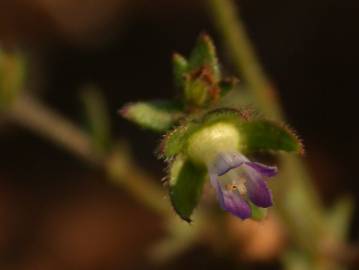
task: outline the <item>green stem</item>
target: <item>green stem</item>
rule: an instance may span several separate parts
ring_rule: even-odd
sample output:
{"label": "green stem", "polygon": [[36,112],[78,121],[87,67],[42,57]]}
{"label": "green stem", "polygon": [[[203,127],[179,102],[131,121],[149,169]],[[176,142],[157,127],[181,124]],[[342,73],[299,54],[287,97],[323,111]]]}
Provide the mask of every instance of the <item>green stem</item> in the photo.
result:
{"label": "green stem", "polygon": [[153,179],[131,161],[127,152],[122,149],[117,150],[109,157],[105,157],[97,154],[88,135],[81,131],[73,124],[53,111],[34,99],[28,96],[19,96],[6,113],[8,117],[18,124],[27,128],[53,142],[92,165],[99,167],[104,170],[114,182],[125,188],[139,201],[157,213],[169,215],[170,211],[168,204],[163,202],[164,194],[159,186],[155,185]]}
{"label": "green stem", "polygon": [[95,167],[103,169],[113,183],[125,189],[137,200],[157,214],[162,217],[171,235],[152,249],[156,251],[154,255],[157,262],[164,262],[181,253],[196,242],[205,229],[204,222],[205,218],[198,213],[195,218],[201,229],[194,230],[186,223],[180,220],[173,212],[168,201],[164,199],[165,195],[162,188],[154,184],[155,180],[133,162],[125,147],[115,148],[109,156],[99,155],[92,144],[89,136],[81,131],[73,124],[34,99],[27,96],[20,96],[6,113],[6,116],[15,122],[52,141]]}
{"label": "green stem", "polygon": [[226,47],[229,51],[235,66],[240,73],[252,92],[255,99],[259,106],[268,117],[277,120],[283,117],[281,107],[279,104],[277,96],[270,82],[266,76],[257,58],[252,45],[242,22],[236,12],[237,8],[231,1],[225,0],[208,0],[207,3],[215,25]]}
{"label": "green stem", "polygon": [[38,102],[32,98],[24,95],[18,98],[14,102],[6,112],[11,120],[13,120],[20,125],[25,127],[55,142],[62,147],[88,162],[93,163],[99,162],[99,159],[92,150],[90,139],[81,131],[77,129],[77,127],[60,116],[49,108]]}
{"label": "green stem", "polygon": [[[287,181],[278,188],[276,196],[277,200],[277,209],[288,227],[290,234],[297,245],[313,255],[319,257],[321,243],[325,230],[325,218],[323,208],[305,165],[299,158],[292,156],[281,156],[282,172],[281,177]],[[243,23],[237,14],[238,10],[236,5],[230,0],[207,0],[208,7],[214,23],[222,39],[227,50],[231,56],[237,70],[247,84],[257,104],[259,109],[263,111],[267,117],[280,121],[285,118],[278,99],[275,90],[260,65],[247,34]],[[335,260],[327,257],[327,261]]]}

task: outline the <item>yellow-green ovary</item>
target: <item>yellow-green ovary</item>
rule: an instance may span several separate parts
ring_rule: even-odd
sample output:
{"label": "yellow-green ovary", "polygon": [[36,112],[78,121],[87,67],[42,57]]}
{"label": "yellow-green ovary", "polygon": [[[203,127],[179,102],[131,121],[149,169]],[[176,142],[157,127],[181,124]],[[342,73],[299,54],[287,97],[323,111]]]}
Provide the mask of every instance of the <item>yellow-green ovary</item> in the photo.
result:
{"label": "yellow-green ovary", "polygon": [[197,163],[201,163],[205,165],[211,164],[219,153],[228,152],[233,152],[239,150],[240,141],[240,137],[238,131],[232,124],[226,123],[218,123],[204,128],[192,135],[188,143],[187,153],[189,157],[193,162]]}

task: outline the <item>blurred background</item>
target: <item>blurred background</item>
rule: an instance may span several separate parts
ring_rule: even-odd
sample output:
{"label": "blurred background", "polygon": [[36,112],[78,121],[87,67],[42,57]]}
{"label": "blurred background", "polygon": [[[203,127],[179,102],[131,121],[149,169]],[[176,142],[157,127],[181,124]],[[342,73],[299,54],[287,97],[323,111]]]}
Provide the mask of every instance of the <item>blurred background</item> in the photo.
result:
{"label": "blurred background", "polygon": [[[277,254],[284,244],[283,236],[267,239],[261,236],[275,235],[279,225],[272,223],[264,228],[252,228],[263,240],[249,239],[245,244],[233,245],[231,256],[215,251],[204,243],[194,245],[171,261],[158,265],[148,261],[148,249],[164,235],[163,223],[157,215],[150,211],[122,189],[108,181],[101,171],[94,169],[56,145],[19,126],[0,117],[0,268],[17,270],[68,269],[86,270],[99,269],[195,269],[203,266],[208,269],[229,268],[240,264],[246,269],[279,269],[279,260]],[[205,1],[175,0],[137,1],[119,0],[0,0],[0,46],[10,50],[20,47],[27,55],[29,72],[26,89],[52,108],[74,122],[83,125],[83,108],[80,98],[80,90],[85,85],[92,84],[97,86],[105,97],[111,117],[111,125],[114,137],[125,138],[131,147],[134,159],[143,170],[147,170],[159,183],[164,174],[164,163],[155,158],[154,151],[161,137],[141,130],[117,116],[117,110],[127,102],[156,98],[168,98],[173,96],[171,57],[173,50],[188,54],[200,32],[206,31],[214,37],[223,65],[230,74],[233,68],[205,8]],[[311,0],[293,1],[257,1],[241,0],[237,3],[251,39],[267,73],[277,87],[290,125],[298,131],[305,143],[307,160],[316,185],[326,205],[330,206],[338,196],[349,193],[353,195],[357,205],[359,196],[357,173],[359,144],[357,123],[358,89],[357,74],[359,58],[358,44],[359,28],[359,5],[357,1]],[[227,225],[239,243],[243,243],[245,227],[230,219]],[[359,223],[358,210],[355,211],[350,234],[351,241],[357,241]],[[245,258],[240,254],[250,254]]]}

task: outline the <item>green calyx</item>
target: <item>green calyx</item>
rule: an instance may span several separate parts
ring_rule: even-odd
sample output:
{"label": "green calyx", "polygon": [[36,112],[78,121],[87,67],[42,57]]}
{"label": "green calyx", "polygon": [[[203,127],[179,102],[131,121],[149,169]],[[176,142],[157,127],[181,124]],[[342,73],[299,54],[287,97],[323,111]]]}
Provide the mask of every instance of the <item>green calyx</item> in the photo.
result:
{"label": "green calyx", "polygon": [[[200,117],[194,118],[185,122],[167,134],[161,144],[161,155],[169,161],[170,159],[168,176],[170,197],[172,205],[179,216],[184,220],[190,222],[192,213],[199,201],[207,173],[207,169],[214,161],[218,154],[228,152],[240,152],[246,154],[258,151],[273,151],[302,152],[302,146],[299,140],[291,130],[274,122],[260,119],[252,119],[246,112],[242,112],[230,109],[223,109],[210,112]],[[263,209],[251,204],[252,214],[252,219],[257,220],[261,220],[266,217],[267,209]]]}
{"label": "green calyx", "polygon": [[[215,141],[219,144],[219,138],[225,138],[227,132],[227,137],[235,137],[239,136],[235,127],[238,122],[240,115],[237,111],[229,110],[222,110],[220,111],[213,111],[202,116],[185,121],[180,125],[166,134],[160,146],[160,156],[166,159],[171,159],[181,153],[187,155],[189,150],[191,156],[196,163],[201,163],[197,157],[202,156],[199,152],[195,150],[198,146],[198,149],[206,149],[206,143],[210,143],[213,145]],[[239,141],[239,138],[232,138],[232,141]],[[232,144],[231,146],[237,147]]]}
{"label": "green calyx", "polygon": [[211,164],[220,152],[227,152],[236,151],[239,149],[241,140],[240,135],[237,128],[233,124],[224,122],[218,122],[206,127],[201,129],[193,134],[189,139],[187,143],[186,151],[188,156],[194,163],[199,164]]}
{"label": "green calyx", "polygon": [[186,156],[193,162],[197,164],[207,165],[218,153],[225,152],[236,151],[244,153],[248,153],[260,151],[281,151],[302,153],[303,149],[300,141],[293,132],[288,128],[271,121],[259,119],[248,119],[248,115],[232,109],[222,109],[210,112],[198,119],[194,119],[184,123],[167,134],[161,144],[161,155],[167,159],[171,159],[179,154]]}
{"label": "green calyx", "polygon": [[162,153],[164,157],[169,159],[181,153],[189,158],[195,164],[207,166],[220,152],[235,151],[239,151],[241,147],[242,141],[241,135],[238,128],[241,122],[245,121],[242,117],[240,112],[229,109],[223,110],[213,111],[204,115],[199,119],[194,119],[180,126],[168,134],[162,142]]}

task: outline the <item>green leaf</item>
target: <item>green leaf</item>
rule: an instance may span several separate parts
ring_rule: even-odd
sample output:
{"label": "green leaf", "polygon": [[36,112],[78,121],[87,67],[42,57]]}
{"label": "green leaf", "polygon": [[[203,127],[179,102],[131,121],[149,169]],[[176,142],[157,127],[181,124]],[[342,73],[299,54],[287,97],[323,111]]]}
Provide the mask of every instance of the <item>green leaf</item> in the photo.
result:
{"label": "green leaf", "polygon": [[195,128],[195,124],[190,122],[187,122],[182,124],[166,134],[160,145],[160,156],[166,158],[166,159],[170,159],[181,152],[184,148],[190,135],[192,132],[191,131]]}
{"label": "green leaf", "polygon": [[86,117],[87,124],[92,141],[93,144],[97,151],[101,153],[106,153],[110,149],[111,143],[111,136],[109,116],[107,109],[106,103],[105,99],[97,87],[91,86],[86,86],[81,95],[81,97],[83,104]]}
{"label": "green leaf", "polygon": [[221,76],[217,55],[215,47],[213,42],[210,37],[206,34],[202,34],[198,39],[196,44],[190,56],[189,61],[189,69],[191,72],[206,67],[210,70],[214,80],[218,82]]}
{"label": "green leaf", "polygon": [[178,119],[182,117],[181,107],[178,103],[170,101],[151,101],[149,102],[140,102],[127,104],[120,112],[123,117],[135,123],[144,128],[150,129],[159,132],[168,131]]}
{"label": "green leaf", "polygon": [[289,129],[289,128],[272,121],[264,120],[252,120],[254,121],[243,122],[239,127],[240,133],[244,136],[243,147],[243,151],[250,152],[261,151],[280,150],[288,152],[294,152],[302,154],[304,152],[303,147],[301,142],[292,130]]}
{"label": "green leaf", "polygon": [[173,206],[178,215],[184,220],[188,222],[192,221],[190,218],[194,209],[197,205],[201,196],[205,180],[206,172],[205,168],[196,166],[192,163],[178,156],[170,166],[169,176],[170,194],[170,198]]}
{"label": "green leaf", "polygon": [[173,73],[175,86],[179,89],[182,89],[184,86],[185,82],[185,75],[188,68],[188,63],[186,59],[181,55],[177,53],[174,53],[173,56],[172,60],[173,64]]}

